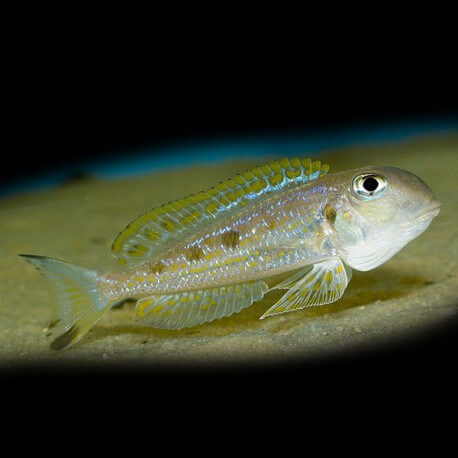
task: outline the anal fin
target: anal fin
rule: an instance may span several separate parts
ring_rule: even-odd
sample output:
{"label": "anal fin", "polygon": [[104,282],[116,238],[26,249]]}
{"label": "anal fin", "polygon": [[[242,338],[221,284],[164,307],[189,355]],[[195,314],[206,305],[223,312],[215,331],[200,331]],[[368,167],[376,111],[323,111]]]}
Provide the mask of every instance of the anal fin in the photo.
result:
{"label": "anal fin", "polygon": [[136,321],[141,324],[164,329],[180,329],[194,326],[237,313],[250,306],[253,302],[260,301],[269,288],[264,281],[257,281],[209,289],[186,291],[173,294],[161,295],[154,295],[138,301],[136,311]]}
{"label": "anal fin", "polygon": [[287,279],[274,287],[273,289],[280,289],[289,288],[286,294],[275,304],[266,311],[260,318],[261,319],[274,315],[284,313],[301,309],[306,307],[324,305],[337,301],[343,294],[351,278],[351,269],[345,266],[340,259],[336,257],[314,264],[312,268],[308,266],[297,272]]}

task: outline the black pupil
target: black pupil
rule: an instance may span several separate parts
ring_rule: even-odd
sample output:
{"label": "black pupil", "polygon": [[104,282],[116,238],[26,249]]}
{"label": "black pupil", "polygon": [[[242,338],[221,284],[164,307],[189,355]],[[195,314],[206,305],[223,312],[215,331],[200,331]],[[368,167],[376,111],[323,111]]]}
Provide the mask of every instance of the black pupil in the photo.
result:
{"label": "black pupil", "polygon": [[378,182],[375,178],[371,177],[369,177],[364,180],[363,185],[364,189],[369,192],[372,192],[376,190],[378,186]]}

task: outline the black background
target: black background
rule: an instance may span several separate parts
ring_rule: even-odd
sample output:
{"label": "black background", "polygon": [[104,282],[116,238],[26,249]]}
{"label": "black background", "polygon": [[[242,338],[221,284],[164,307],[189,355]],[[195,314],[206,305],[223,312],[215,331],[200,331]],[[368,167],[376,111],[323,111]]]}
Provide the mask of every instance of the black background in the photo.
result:
{"label": "black background", "polygon": [[0,168],[0,185],[7,186],[70,164],[74,170],[84,172],[84,163],[93,160],[107,160],[147,149],[155,155],[155,147],[163,144],[247,136],[266,133],[279,134],[298,131],[325,134],[335,130],[409,121],[437,121],[443,118],[458,120],[458,95],[452,74],[446,72],[437,79],[425,82],[417,77],[379,74],[378,69],[364,69],[363,73],[339,74],[335,68],[313,75],[252,72],[231,72],[220,65],[197,75],[185,66],[154,73],[144,71],[127,79],[112,76],[117,67],[101,73],[67,65],[50,74],[37,74],[34,80],[20,80],[20,88],[7,115],[13,129],[6,128],[7,134],[13,134],[4,155],[4,167]]}

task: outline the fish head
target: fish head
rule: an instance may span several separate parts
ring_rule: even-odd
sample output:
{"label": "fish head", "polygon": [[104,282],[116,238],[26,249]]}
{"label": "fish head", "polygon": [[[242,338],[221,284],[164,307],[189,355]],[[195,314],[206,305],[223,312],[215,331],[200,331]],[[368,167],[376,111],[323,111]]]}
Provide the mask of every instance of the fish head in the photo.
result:
{"label": "fish head", "polygon": [[325,214],[330,223],[331,239],[338,254],[348,265],[357,270],[365,271],[370,270],[384,263],[398,252],[408,243],[426,230],[435,216],[439,213],[440,203],[434,196],[433,191],[417,176],[403,169],[386,166],[382,167],[370,167],[334,174],[334,198],[329,200]]}

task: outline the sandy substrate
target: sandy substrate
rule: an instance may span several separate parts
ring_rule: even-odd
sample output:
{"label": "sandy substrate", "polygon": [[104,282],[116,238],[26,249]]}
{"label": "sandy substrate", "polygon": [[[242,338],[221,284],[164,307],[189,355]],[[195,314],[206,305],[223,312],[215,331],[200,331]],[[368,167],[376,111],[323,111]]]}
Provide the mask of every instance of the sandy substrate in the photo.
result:
{"label": "sandy substrate", "polygon": [[7,367],[28,363],[64,365],[121,362],[131,364],[201,364],[209,366],[229,362],[269,361],[345,354],[354,350],[379,347],[456,318],[458,311],[458,134],[439,137],[421,138],[402,143],[371,145],[321,154],[318,158],[331,164],[331,172],[373,164],[398,166],[416,173],[434,190],[442,205],[442,210],[426,233],[405,248],[389,262],[375,270],[363,273],[355,272],[346,294],[338,303],[282,315],[260,321],[258,317],[280,296],[275,293],[268,294],[263,301],[236,315],[197,327],[179,331],[167,331],[133,325],[134,303],[128,303],[107,313],[91,332],[72,348],[58,352],[49,351],[49,345],[53,337],[49,325],[55,317],[56,305],[47,283],[18,253],[41,254],[104,270],[113,263],[110,248],[113,238],[136,216],[157,205],[201,190],[251,166],[253,162],[233,163],[177,169],[131,179],[105,181],[88,178],[75,180],[54,189],[10,197],[0,202],[0,366]]}

